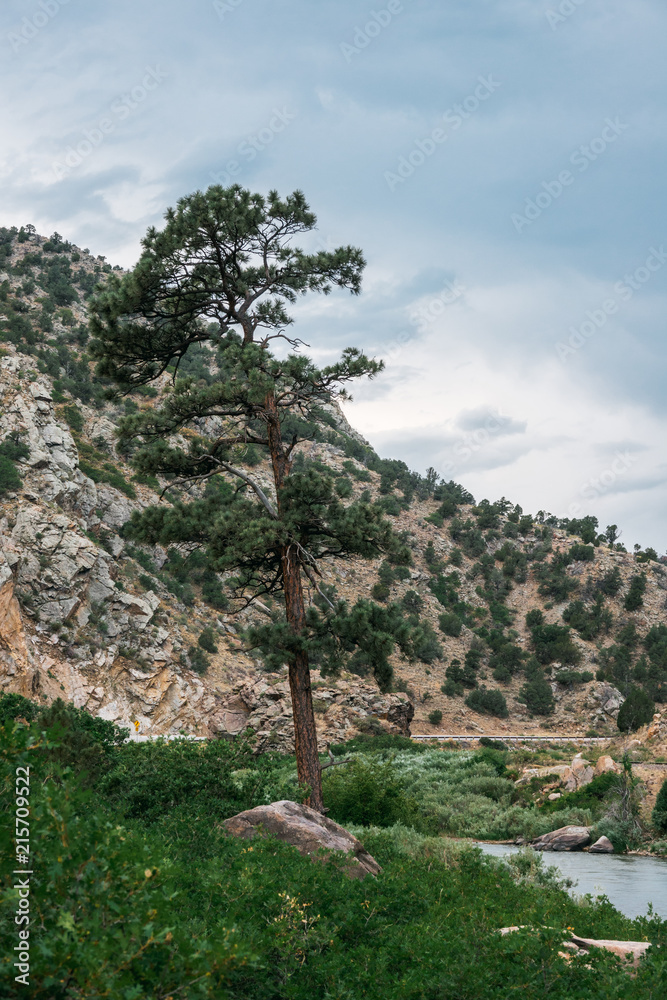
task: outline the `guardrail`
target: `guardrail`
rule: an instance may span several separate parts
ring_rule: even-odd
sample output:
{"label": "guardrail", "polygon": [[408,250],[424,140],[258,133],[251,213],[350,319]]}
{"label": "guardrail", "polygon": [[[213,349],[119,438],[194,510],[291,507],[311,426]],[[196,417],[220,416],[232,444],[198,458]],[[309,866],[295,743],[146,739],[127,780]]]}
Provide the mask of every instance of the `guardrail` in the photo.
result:
{"label": "guardrail", "polygon": [[430,741],[430,740],[474,743],[479,741],[482,737],[508,743],[531,742],[564,743],[563,742],[590,745],[610,743],[610,737],[589,737],[574,735],[533,736],[521,735],[493,735],[487,734],[469,735],[455,734],[451,735],[443,734],[426,735],[422,734],[415,734],[410,737],[414,740]]}

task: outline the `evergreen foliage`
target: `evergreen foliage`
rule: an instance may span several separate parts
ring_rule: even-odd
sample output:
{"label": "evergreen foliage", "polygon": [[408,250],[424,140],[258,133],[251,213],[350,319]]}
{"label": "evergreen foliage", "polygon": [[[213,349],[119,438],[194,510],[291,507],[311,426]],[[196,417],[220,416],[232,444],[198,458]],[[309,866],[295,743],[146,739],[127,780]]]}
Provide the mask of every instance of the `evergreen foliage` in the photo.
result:
{"label": "evergreen foliage", "polygon": [[629,691],[625,700],[620,707],[617,719],[618,729],[623,732],[635,731],[650,722],[655,712],[655,705],[649,694],[640,688],[634,687]]}
{"label": "evergreen foliage", "polygon": [[507,718],[509,714],[505,698],[500,690],[496,689],[487,689],[485,685],[470,692],[465,701],[466,705],[473,710],[484,714],[488,714],[500,718]]}
{"label": "evergreen foliage", "polygon": [[660,833],[667,833],[667,779],[665,779],[662,784],[657,796],[655,805],[651,816],[653,824]]}
{"label": "evergreen foliage", "polygon": [[643,598],[646,588],[646,575],[642,573],[633,576],[630,581],[629,589],[624,601],[624,608],[628,611],[634,611],[643,606]]}

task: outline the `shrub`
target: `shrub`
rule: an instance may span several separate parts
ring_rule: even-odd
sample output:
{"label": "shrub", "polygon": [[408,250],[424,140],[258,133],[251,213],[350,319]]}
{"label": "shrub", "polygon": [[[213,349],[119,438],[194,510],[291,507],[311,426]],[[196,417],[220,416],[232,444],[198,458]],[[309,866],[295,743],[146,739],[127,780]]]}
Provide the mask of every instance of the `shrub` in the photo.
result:
{"label": "shrub", "polygon": [[14,463],[23,458],[28,458],[30,453],[29,447],[23,442],[14,437],[7,437],[0,445],[0,454]]}
{"label": "shrub", "polygon": [[593,561],[595,552],[593,545],[586,545],[577,543],[570,547],[568,554],[569,558],[573,561]]}
{"label": "shrub", "polygon": [[651,816],[654,826],[662,833],[667,833],[667,779],[664,780],[656,799],[656,803]]}
{"label": "shrub", "polygon": [[640,688],[632,687],[620,708],[617,719],[618,729],[623,732],[635,731],[652,720],[655,709],[655,705],[649,694]]}
{"label": "shrub", "polygon": [[505,698],[500,690],[496,689],[488,689],[483,686],[470,692],[465,701],[466,705],[473,710],[484,714],[488,714],[500,718],[507,718],[509,714]]}
{"label": "shrub", "polygon": [[20,476],[11,460],[4,455],[0,455],[0,497],[9,492],[15,492],[19,490],[22,482]]}
{"label": "shrub", "polygon": [[443,714],[441,710],[436,709],[430,712],[428,718],[430,724],[434,726],[438,726],[442,721]]}
{"label": "shrub", "polygon": [[463,624],[461,618],[456,613],[444,613],[439,616],[439,625],[442,632],[446,635],[452,637],[458,637],[461,633]]}
{"label": "shrub", "polygon": [[324,773],[323,778],[323,794],[329,817],[342,824],[353,823],[366,826],[371,825],[386,827],[400,821],[409,823],[414,811],[414,805],[405,798],[403,782],[396,776],[392,761],[364,760],[356,758],[351,763]]}
{"label": "shrub", "polygon": [[191,669],[195,672],[201,675],[206,673],[210,664],[208,656],[204,653],[202,649],[194,646],[191,646],[188,651],[188,658]]}
{"label": "shrub", "polygon": [[629,589],[624,602],[624,608],[628,611],[634,611],[643,606],[643,597],[646,587],[646,575],[642,573],[631,578]]}
{"label": "shrub", "polygon": [[533,674],[521,688],[520,695],[529,711],[537,715],[547,716],[553,713],[555,708],[555,701],[551,687],[544,675],[543,671],[538,669]]}
{"label": "shrub", "polygon": [[570,640],[570,630],[567,626],[563,626],[542,624],[534,626],[531,630],[532,644],[538,661],[544,665],[557,661],[569,665],[575,665],[581,660],[581,654],[578,648]]}
{"label": "shrub", "polygon": [[603,594],[612,597],[616,597],[622,586],[622,579],[619,568],[616,566],[602,577],[596,584],[596,589]]}
{"label": "shrub", "polygon": [[218,652],[218,648],[216,642],[216,634],[212,627],[208,627],[203,630],[199,636],[198,641],[199,646],[206,651],[213,654]]}
{"label": "shrub", "polygon": [[77,406],[73,404],[63,407],[63,415],[65,420],[70,428],[78,433],[82,431],[84,427],[84,420],[83,415]]}
{"label": "shrub", "polygon": [[38,710],[38,706],[33,702],[19,694],[13,693],[0,693],[0,725],[4,725],[8,721],[13,720],[20,717],[29,722],[36,717]]}

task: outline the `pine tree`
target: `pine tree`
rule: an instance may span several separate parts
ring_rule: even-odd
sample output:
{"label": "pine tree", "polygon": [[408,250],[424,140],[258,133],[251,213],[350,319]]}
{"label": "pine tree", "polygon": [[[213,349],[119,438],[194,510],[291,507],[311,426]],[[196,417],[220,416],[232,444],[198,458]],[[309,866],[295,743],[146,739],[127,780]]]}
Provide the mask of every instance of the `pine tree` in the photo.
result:
{"label": "pine tree", "polygon": [[[300,191],[283,200],[273,191],[265,198],[236,187],[214,186],[184,198],[167,212],[164,230],[149,229],[137,267],[125,276],[112,275],[91,303],[92,350],[100,376],[114,381],[122,394],[158,379],[163,391],[157,403],[128,415],[120,424],[121,442],[139,444],[132,460],[140,473],[170,476],[169,501],[135,514],[126,530],[137,541],[153,544],[194,543],[204,548],[213,570],[232,575],[231,586],[242,607],[265,595],[278,596],[271,622],[248,630],[247,641],[264,653],[267,666],[288,662],[299,781],[310,789],[309,805],[323,809],[309,664],[314,656],[322,673],[335,672],[352,656],[372,668],[382,689],[389,689],[392,673],[388,658],[397,643],[405,655],[414,656],[414,628],[397,605],[381,607],[365,599],[350,608],[321,585],[318,564],[323,557],[374,556],[385,551],[391,561],[409,563],[410,556],[376,506],[360,500],[344,504],[335,489],[335,478],[318,464],[293,469],[294,447],[310,432],[321,411],[355,379],[375,376],[383,366],[354,348],[345,349],[339,362],[321,369],[298,350],[302,343],[285,334],[292,321],[286,307],[310,290],[327,294],[334,285],[358,294],[365,263],[361,251],[350,246],[309,254],[291,245],[293,236],[314,229],[316,220]],[[211,352],[213,378],[179,377],[179,368],[190,349],[200,351],[203,344]],[[269,457],[273,486],[270,490],[242,467],[244,450],[250,446]],[[274,342],[287,344],[290,352],[280,358],[271,350]]]}

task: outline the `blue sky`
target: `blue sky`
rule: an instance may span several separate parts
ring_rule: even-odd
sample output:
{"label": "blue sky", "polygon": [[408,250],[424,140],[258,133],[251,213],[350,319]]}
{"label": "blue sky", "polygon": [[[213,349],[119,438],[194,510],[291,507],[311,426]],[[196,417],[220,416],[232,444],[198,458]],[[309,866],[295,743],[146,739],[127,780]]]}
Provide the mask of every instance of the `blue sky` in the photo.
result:
{"label": "blue sky", "polygon": [[105,4],[73,0],[4,0],[0,14],[4,102],[1,133],[2,225],[31,222],[47,236],[54,230],[116,264],[133,265],[141,237],[180,196],[214,182],[238,182],[256,191],[303,189],[320,222],[310,245],[357,244],[369,261],[362,296],[304,300],[296,309],[300,334],[320,361],[353,343],[387,359],[386,371],[345,406],[349,418],[383,455],[401,458],[421,472],[429,465],[465,484],[478,498],[508,496],[529,511],[597,515],[602,525],[618,523],[624,542],[667,548],[667,477],[664,325],[667,317],[667,223],[663,190],[667,129],[665,44],[667,9],[661,0],[380,0],[376,3],[269,0],[118,0]]}

